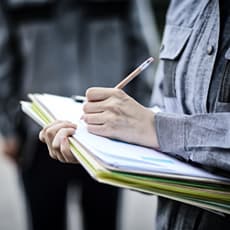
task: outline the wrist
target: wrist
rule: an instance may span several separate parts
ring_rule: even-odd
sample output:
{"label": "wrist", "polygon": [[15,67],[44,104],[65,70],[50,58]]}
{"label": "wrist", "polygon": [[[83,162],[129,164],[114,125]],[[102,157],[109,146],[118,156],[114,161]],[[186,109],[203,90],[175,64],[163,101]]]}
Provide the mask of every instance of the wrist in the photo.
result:
{"label": "wrist", "polygon": [[144,129],[145,135],[141,135],[145,138],[145,145],[149,147],[155,148],[159,148],[159,145],[156,132],[155,123],[155,114],[151,109],[147,108],[146,109],[146,117],[145,121],[147,122],[145,126],[146,127],[145,131]]}

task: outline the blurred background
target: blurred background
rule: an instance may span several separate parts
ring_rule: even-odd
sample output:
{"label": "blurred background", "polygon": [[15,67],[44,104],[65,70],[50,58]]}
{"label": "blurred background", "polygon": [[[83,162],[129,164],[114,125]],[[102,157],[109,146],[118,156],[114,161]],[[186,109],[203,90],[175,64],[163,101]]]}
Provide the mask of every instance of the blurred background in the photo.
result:
{"label": "blurred background", "polygon": [[[47,163],[50,159],[35,156],[45,151],[44,146],[37,145],[38,132],[40,128],[25,118],[18,105],[20,100],[25,98],[28,91],[53,93],[69,96],[74,92],[81,95],[89,87],[95,85],[105,86],[114,85],[131,70],[149,56],[158,57],[159,49],[169,0],[96,0],[92,1],[64,0],[1,0],[0,5],[0,186],[0,230],[7,230],[15,229],[20,230],[53,229],[80,230],[93,229],[87,223],[94,220],[96,213],[104,210],[98,224],[99,228],[104,221],[107,229],[132,230],[144,229],[149,230],[154,230],[154,218],[158,200],[154,196],[124,189],[109,188],[107,192],[98,199],[94,206],[87,205],[91,197],[90,191],[99,197],[103,188],[99,187],[95,190],[95,184],[91,182],[87,183],[88,193],[82,180],[88,180],[89,175],[85,175],[75,181],[75,175],[81,175],[82,171],[81,166],[73,165],[67,167],[52,161]],[[144,105],[148,105],[158,61],[136,82],[132,82],[127,91]],[[113,211],[110,218],[106,216],[107,209]],[[64,190],[59,196],[55,196],[60,190]],[[43,82],[49,78],[50,85]],[[96,223],[94,228],[98,229]],[[107,202],[107,206],[102,205]]]}

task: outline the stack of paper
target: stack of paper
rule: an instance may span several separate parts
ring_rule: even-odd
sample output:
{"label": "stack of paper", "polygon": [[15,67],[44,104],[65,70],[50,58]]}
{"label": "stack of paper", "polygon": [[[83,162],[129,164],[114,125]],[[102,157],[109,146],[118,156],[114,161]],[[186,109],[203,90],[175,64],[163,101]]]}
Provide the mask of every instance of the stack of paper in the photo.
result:
{"label": "stack of paper", "polygon": [[30,102],[21,101],[22,110],[39,124],[42,126],[46,125],[56,120],[68,120],[77,124],[78,128],[73,136],[69,138],[72,152],[73,154],[92,177],[98,181],[112,185],[161,196],[215,211],[230,214],[230,178],[216,175],[176,159],[153,149],[111,139],[91,134],[88,132],[84,123],[80,118],[83,113],[82,108],[82,104],[76,102],[70,98],[47,94],[29,94]]}

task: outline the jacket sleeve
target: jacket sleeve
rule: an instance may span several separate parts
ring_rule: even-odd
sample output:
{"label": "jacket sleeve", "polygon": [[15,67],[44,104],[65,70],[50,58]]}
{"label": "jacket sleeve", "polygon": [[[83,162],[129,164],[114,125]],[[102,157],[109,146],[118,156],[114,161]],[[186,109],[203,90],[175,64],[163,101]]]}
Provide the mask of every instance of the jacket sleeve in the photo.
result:
{"label": "jacket sleeve", "polygon": [[196,162],[202,165],[220,169],[230,171],[230,113],[218,113],[200,114],[190,115],[170,114],[162,112],[156,114],[155,125],[160,146],[160,149],[165,152],[173,153],[182,157],[188,161]]}
{"label": "jacket sleeve", "polygon": [[7,19],[1,3],[0,6],[0,134],[4,136],[11,136],[16,134],[16,111],[18,108],[18,100],[16,104],[16,81],[13,81],[14,63],[14,59],[11,41],[11,37],[9,24],[7,23]]}

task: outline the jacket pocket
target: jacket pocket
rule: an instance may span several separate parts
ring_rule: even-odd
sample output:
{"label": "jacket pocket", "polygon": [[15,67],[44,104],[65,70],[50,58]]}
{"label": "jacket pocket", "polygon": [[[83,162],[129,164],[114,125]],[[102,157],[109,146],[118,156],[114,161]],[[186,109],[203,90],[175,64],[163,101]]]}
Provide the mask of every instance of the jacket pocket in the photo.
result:
{"label": "jacket pocket", "polygon": [[225,69],[224,69],[222,81],[220,91],[219,98],[219,102],[224,103],[230,103],[230,48],[229,48],[226,53],[225,56],[226,61],[225,65]]}
{"label": "jacket pocket", "polygon": [[164,61],[163,63],[164,79],[163,84],[163,88],[164,96],[169,97],[175,97],[176,95],[175,80],[177,65],[182,52],[186,45],[187,41],[188,41],[192,31],[192,28],[174,26],[172,25],[166,25],[166,26],[163,39],[162,44],[160,51],[160,59]]}

